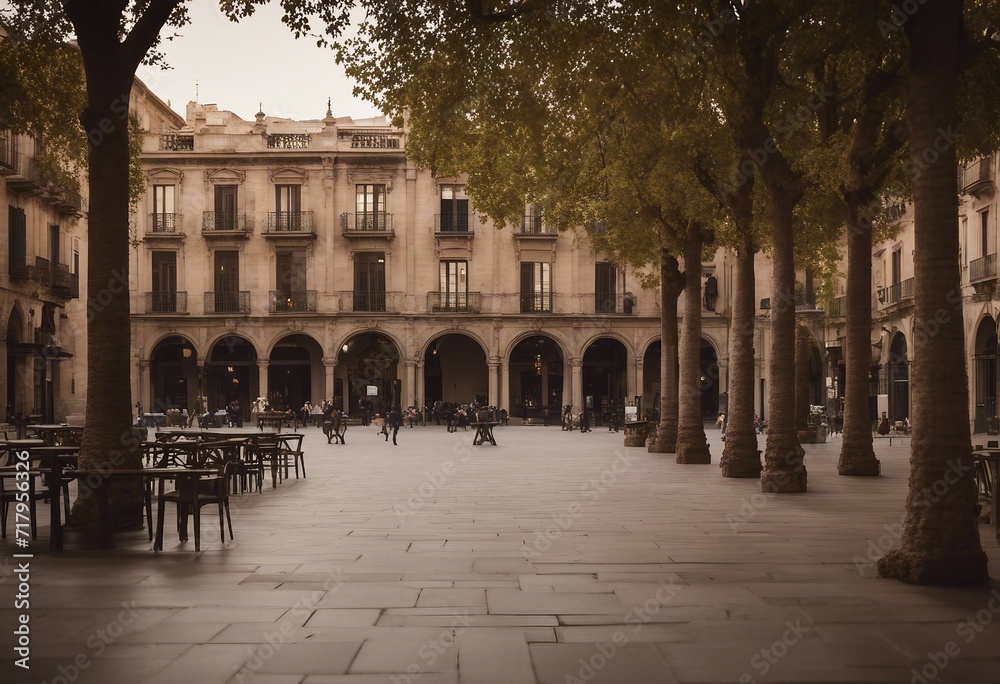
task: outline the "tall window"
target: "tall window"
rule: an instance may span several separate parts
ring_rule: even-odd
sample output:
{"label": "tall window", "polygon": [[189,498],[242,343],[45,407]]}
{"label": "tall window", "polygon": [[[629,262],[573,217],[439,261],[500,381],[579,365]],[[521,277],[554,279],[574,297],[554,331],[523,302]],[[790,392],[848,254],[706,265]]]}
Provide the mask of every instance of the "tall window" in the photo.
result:
{"label": "tall window", "polygon": [[239,251],[217,251],[214,256],[215,308],[215,313],[237,313],[241,311],[239,292]]}
{"label": "tall window", "polygon": [[215,188],[215,213],[214,230],[238,230],[237,211],[237,185],[217,185]]}
{"label": "tall window", "polygon": [[379,184],[358,184],[356,188],[356,229],[361,230],[383,231],[387,229],[385,209],[385,185]]}
{"label": "tall window", "polygon": [[439,231],[444,232],[465,232],[469,230],[469,202],[464,191],[464,186],[458,185],[442,185],[441,189],[440,204],[440,218]]}
{"label": "tall window", "polygon": [[552,312],[552,295],[550,281],[550,264],[546,262],[522,262],[521,267],[521,313],[527,313]]}
{"label": "tall window", "polygon": [[355,276],[354,311],[386,311],[386,303],[385,256],[383,252],[364,252],[355,254]]}
{"label": "tall window", "polygon": [[440,290],[438,306],[439,311],[468,311],[467,262],[463,261],[440,261]]}
{"label": "tall window", "polygon": [[598,262],[595,266],[595,313],[616,313],[617,270],[612,263]]}
{"label": "tall window", "polygon": [[989,247],[989,209],[984,209],[980,214],[981,251],[981,256],[986,256],[992,253]]}
{"label": "tall window", "polygon": [[889,302],[891,304],[901,301],[901,249],[897,248],[892,252],[890,265]]}
{"label": "tall window", "polygon": [[173,232],[175,228],[175,185],[153,185],[153,197],[152,228],[153,232]]}
{"label": "tall window", "polygon": [[522,222],[522,233],[536,234],[546,232],[543,225],[542,208],[540,204],[527,204],[525,207],[525,213]]}
{"label": "tall window", "polygon": [[151,254],[152,280],[151,311],[162,313],[171,313],[177,311],[177,273],[176,252],[170,251],[154,251]]}
{"label": "tall window", "polygon": [[306,250],[281,250],[276,253],[276,284],[275,311],[308,311],[307,305],[306,282]]}
{"label": "tall window", "polygon": [[14,278],[28,278],[26,243],[26,218],[24,210],[13,206],[9,206],[8,236],[9,262],[9,277]]}
{"label": "tall window", "polygon": [[72,237],[72,256],[70,265],[71,267],[71,273],[76,274],[80,274],[80,255],[81,243],[79,237]]}
{"label": "tall window", "polygon": [[58,224],[49,224],[49,260],[53,265],[61,263],[60,257],[61,249],[61,245],[60,228]]}
{"label": "tall window", "polygon": [[276,200],[275,204],[276,212],[275,229],[281,231],[297,231],[302,229],[301,222],[301,185],[276,185]]}

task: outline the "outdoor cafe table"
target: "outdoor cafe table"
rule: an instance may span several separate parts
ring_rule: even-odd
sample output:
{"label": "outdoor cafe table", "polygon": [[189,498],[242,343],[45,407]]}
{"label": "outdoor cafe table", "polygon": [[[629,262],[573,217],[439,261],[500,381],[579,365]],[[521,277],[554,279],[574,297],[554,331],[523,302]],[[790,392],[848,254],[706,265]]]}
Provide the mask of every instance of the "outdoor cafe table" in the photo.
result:
{"label": "outdoor cafe table", "polygon": [[[197,480],[203,477],[218,477],[218,471],[214,469],[176,468],[144,468],[116,469],[111,471],[97,470],[71,470],[63,471],[59,460],[54,460],[51,469],[53,481],[57,482],[63,477],[73,477],[89,485],[89,478],[93,477],[97,480],[95,489],[98,495],[99,511],[100,548],[115,548],[113,529],[110,518],[109,485],[113,478],[137,477],[154,479],[160,482],[170,479],[191,479],[193,488],[197,488]],[[50,546],[53,550],[62,551],[64,542],[63,528],[59,523],[61,517],[59,500],[56,492],[52,492],[52,525]],[[195,525],[200,514],[195,506]]]}
{"label": "outdoor cafe table", "polygon": [[988,468],[991,479],[991,501],[990,505],[991,509],[991,520],[998,543],[1000,541],[1000,520],[998,520],[998,514],[1000,507],[997,500],[1000,499],[1000,482],[998,482],[998,475],[1000,475],[1000,451],[983,450],[985,451],[975,451],[973,455],[977,462],[977,474],[980,467]]}
{"label": "outdoor cafe table", "polygon": [[488,421],[486,422],[474,422],[469,424],[476,428],[476,433],[473,440],[473,445],[482,445],[487,442],[495,446],[497,445],[493,433],[493,428],[500,423]]}
{"label": "outdoor cafe table", "polygon": [[47,446],[51,446],[56,445],[56,441],[61,435],[64,440],[67,435],[71,435],[77,432],[82,432],[84,426],[79,426],[63,424],[42,424],[40,425],[28,425],[27,429],[33,431],[37,438],[42,439]]}

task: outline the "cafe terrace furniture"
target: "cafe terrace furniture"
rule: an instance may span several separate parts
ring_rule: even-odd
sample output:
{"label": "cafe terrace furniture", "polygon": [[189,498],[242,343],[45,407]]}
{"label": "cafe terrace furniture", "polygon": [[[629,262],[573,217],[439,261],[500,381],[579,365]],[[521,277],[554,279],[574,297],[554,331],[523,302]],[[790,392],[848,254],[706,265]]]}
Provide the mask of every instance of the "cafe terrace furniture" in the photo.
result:
{"label": "cafe terrace furniture", "polygon": [[225,532],[228,527],[231,541],[233,534],[229,503],[229,480],[232,463],[227,452],[228,443],[209,442],[200,444],[191,468],[170,468],[175,471],[210,472],[214,474],[203,477],[192,478],[176,476],[176,489],[165,492],[165,480],[160,479],[157,496],[158,517],[154,550],[162,550],[165,504],[171,502],[176,505],[178,512],[178,531],[181,541],[187,541],[187,520],[189,513],[193,513],[195,544],[195,552],[200,551],[200,508],[206,505],[218,505],[221,541],[225,543]]}
{"label": "cafe terrace furniture", "polygon": [[289,462],[294,467],[295,477],[299,479],[299,470],[301,464],[302,478],[306,477],[304,462],[304,454],[302,450],[302,446],[303,434],[281,434],[278,438],[281,445],[281,452],[282,464],[284,468],[284,478],[288,480],[289,474]]}

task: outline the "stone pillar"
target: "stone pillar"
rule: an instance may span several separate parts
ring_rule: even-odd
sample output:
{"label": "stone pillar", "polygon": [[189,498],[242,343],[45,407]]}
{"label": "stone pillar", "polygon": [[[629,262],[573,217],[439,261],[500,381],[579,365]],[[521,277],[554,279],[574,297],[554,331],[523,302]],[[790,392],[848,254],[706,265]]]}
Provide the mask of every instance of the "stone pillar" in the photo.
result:
{"label": "stone pillar", "polygon": [[402,404],[399,408],[402,410],[411,405],[414,405],[415,391],[415,368],[416,364],[413,360],[407,359],[404,362],[404,378],[402,388]]}
{"label": "stone pillar", "polygon": [[509,360],[505,358],[501,358],[499,362],[499,402],[498,407],[507,409],[508,413],[512,410],[510,403],[510,395]]}
{"label": "stone pillar", "polygon": [[582,375],[582,358],[578,357],[574,357],[570,359],[572,374],[572,401],[574,413],[581,413],[584,409],[584,401]]}
{"label": "stone pillar", "polygon": [[642,358],[636,358],[635,363],[635,389],[627,399],[631,402],[636,395],[642,397],[644,393],[644,364]]}
{"label": "stone pillar", "polygon": [[499,379],[498,375],[499,363],[498,359],[491,359],[488,363],[488,389],[487,402],[491,405],[497,405],[498,397]]}
{"label": "stone pillar", "polygon": [[138,362],[138,371],[137,376],[138,386],[136,395],[138,403],[142,404],[144,412],[157,412],[157,408],[154,405],[154,401],[150,379],[150,372],[151,362],[147,359],[140,359]]}
{"label": "stone pillar", "polygon": [[423,365],[423,361],[414,361],[415,388],[414,395],[414,402],[421,411],[426,403],[425,381]]}
{"label": "stone pillar", "polygon": [[258,359],[257,363],[258,369],[258,387],[259,395],[268,399],[268,373],[269,361],[265,359]]}
{"label": "stone pillar", "polygon": [[336,357],[327,357],[325,356],[321,359],[324,366],[325,374],[324,386],[322,399],[331,399],[332,401],[335,385],[335,377]]}

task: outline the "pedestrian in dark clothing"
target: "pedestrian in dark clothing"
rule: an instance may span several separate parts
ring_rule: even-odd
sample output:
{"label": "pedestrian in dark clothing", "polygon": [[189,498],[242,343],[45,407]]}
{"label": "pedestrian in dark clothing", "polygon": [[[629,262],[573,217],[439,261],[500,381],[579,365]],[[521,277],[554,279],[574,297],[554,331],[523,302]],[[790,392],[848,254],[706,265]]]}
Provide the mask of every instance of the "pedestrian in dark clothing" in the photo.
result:
{"label": "pedestrian in dark clothing", "polygon": [[[396,437],[402,423],[402,416],[398,407],[393,407],[391,411],[388,414],[386,420],[386,424],[392,432],[392,440],[394,445],[397,445]],[[388,441],[388,431],[386,437],[386,441]]]}

